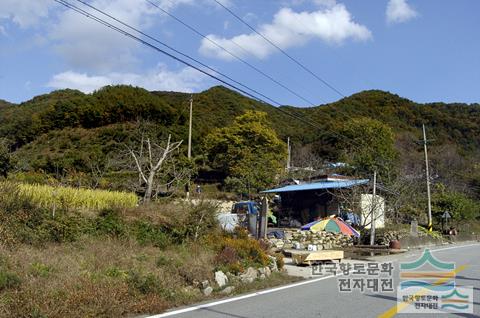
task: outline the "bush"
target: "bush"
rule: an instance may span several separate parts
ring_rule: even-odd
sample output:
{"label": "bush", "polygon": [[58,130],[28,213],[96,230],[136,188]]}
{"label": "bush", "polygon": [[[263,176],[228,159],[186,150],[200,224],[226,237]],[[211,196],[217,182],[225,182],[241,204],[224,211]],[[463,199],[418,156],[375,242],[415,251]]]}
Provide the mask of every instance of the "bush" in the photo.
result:
{"label": "bush", "polygon": [[226,246],[216,255],[215,259],[215,263],[220,269],[228,272],[237,273],[243,271],[243,267],[241,264],[240,259],[235,249],[229,246]]}
{"label": "bush", "polygon": [[259,267],[267,266],[269,263],[269,258],[266,252],[262,247],[259,241],[249,238],[232,238],[227,236],[222,238],[218,245],[218,251],[216,258],[217,266],[222,267],[228,271],[234,272],[238,272],[250,266]]}
{"label": "bush", "polygon": [[37,277],[41,277],[45,278],[49,276],[53,272],[53,268],[52,267],[42,263],[36,262],[31,264],[31,272],[33,276]]}
{"label": "bush", "polygon": [[59,210],[54,217],[48,209],[36,206],[32,204],[27,197],[19,195],[18,188],[16,185],[7,183],[0,183],[0,240],[5,245],[13,245],[18,243],[22,243],[40,245],[46,242],[63,242],[76,240],[80,233],[84,230],[84,226],[88,223],[86,219],[75,213],[68,213],[63,210]]}
{"label": "bush", "polygon": [[442,238],[442,234],[438,231],[428,231],[428,229],[424,227],[420,226],[418,226],[418,230],[428,236],[429,236],[434,239],[440,239]]}
{"label": "bush", "polygon": [[276,260],[277,266],[279,270],[283,269],[283,268],[285,264],[284,259],[284,255],[281,253],[275,253],[274,256]]}
{"label": "bush", "polygon": [[54,218],[48,213],[42,221],[40,226],[38,227],[38,231],[43,237],[40,241],[47,242],[55,242],[59,243],[64,242],[71,242],[75,241],[83,230],[84,225],[86,220],[78,215],[66,215],[63,213],[59,214]]}
{"label": "bush", "polygon": [[129,271],[128,274],[127,281],[130,287],[138,291],[143,294],[153,293],[159,290],[159,284],[157,278],[152,274],[143,275],[135,271]]}
{"label": "bush", "polygon": [[106,235],[116,237],[123,237],[126,233],[126,225],[120,216],[119,211],[111,209],[103,209],[99,214],[94,223],[95,233],[101,235]]}
{"label": "bush", "polygon": [[105,274],[107,277],[118,278],[128,278],[128,272],[120,269],[116,267],[110,267],[105,270]]}
{"label": "bush", "polygon": [[145,231],[158,233],[160,230],[170,238],[172,243],[182,244],[191,241],[198,241],[203,240],[214,232],[219,231],[219,229],[216,217],[217,207],[213,204],[207,201],[202,201],[195,204],[191,203],[173,204],[164,204],[157,202],[150,203],[131,210],[127,210],[127,214],[128,219],[136,221],[140,220],[143,223],[151,223],[156,229],[146,227],[142,224],[141,229]]}
{"label": "bush", "polygon": [[20,285],[21,281],[20,279],[16,274],[12,273],[2,270],[0,270],[0,291],[11,288],[14,288]]}
{"label": "bush", "polygon": [[135,236],[138,242],[143,245],[147,244],[151,244],[156,247],[164,248],[171,244],[171,237],[160,227],[142,220],[136,222],[134,228]]}

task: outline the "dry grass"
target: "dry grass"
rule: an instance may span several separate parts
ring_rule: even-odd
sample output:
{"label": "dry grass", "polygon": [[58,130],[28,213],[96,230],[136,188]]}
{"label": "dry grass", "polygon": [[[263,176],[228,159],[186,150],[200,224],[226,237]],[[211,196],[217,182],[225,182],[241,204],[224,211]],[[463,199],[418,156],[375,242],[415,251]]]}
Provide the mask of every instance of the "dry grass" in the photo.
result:
{"label": "dry grass", "polygon": [[[103,210],[88,216],[66,210],[53,216],[50,210],[33,205],[28,199],[18,200],[17,187],[8,187],[0,185],[0,317],[134,317],[141,314],[157,314],[168,308],[205,300],[197,285],[206,278],[212,282],[218,253],[223,247],[222,242],[230,242],[241,260],[254,265],[263,251],[257,241],[253,243],[243,236],[236,239],[221,234],[215,219],[215,207],[208,203],[202,203],[197,205],[156,203],[130,210]],[[263,287],[267,284],[280,282],[275,277],[271,280],[259,282],[250,286],[238,286],[239,290]],[[211,297],[220,296],[215,292]]]}
{"label": "dry grass", "polygon": [[53,244],[40,248],[24,245],[12,250],[4,249],[0,250],[2,257],[2,270],[13,272],[20,278],[21,282],[19,286],[0,291],[0,317],[65,317],[69,315],[76,317],[119,317],[139,313],[159,313],[170,307],[200,300],[202,296],[198,290],[186,288],[194,277],[202,278],[210,278],[212,271],[211,265],[213,256],[200,247],[184,248],[179,251],[169,250],[162,252],[158,249],[150,246],[141,246],[131,241],[109,240],[93,240],[87,239],[75,243],[63,244]]}

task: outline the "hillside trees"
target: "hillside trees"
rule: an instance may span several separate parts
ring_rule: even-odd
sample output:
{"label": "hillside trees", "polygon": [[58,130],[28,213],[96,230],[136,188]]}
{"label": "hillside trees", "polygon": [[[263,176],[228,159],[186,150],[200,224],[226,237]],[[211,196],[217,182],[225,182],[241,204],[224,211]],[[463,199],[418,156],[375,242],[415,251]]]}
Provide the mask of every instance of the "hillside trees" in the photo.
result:
{"label": "hillside trees", "polygon": [[454,222],[459,223],[480,219],[480,206],[479,202],[474,200],[463,193],[450,190],[440,183],[436,185],[432,198],[432,211],[435,218],[439,221],[441,221],[441,217],[443,213],[448,211]]}
{"label": "hillside trees", "polygon": [[390,177],[394,174],[395,162],[397,155],[394,145],[395,137],[392,129],[387,125],[379,121],[369,118],[362,117],[352,119],[346,122],[340,130],[337,142],[344,151],[340,158],[346,162],[359,174],[363,176],[370,176],[376,170],[380,176],[386,178]]}
{"label": "hillside trees", "polygon": [[5,138],[1,138],[0,141],[0,176],[3,176],[5,179],[8,175],[8,173],[12,166],[11,159],[11,155],[9,147],[9,141]]}
{"label": "hillside trees", "polygon": [[269,125],[266,112],[248,111],[244,114],[236,117],[232,125],[224,128],[217,129],[207,136],[205,143],[205,148],[208,154],[209,159],[213,168],[220,170],[225,171],[228,177],[224,182],[233,190],[245,193],[252,193],[265,188],[273,184],[276,179],[282,172],[286,158],[287,149],[285,143],[280,140],[273,129]]}

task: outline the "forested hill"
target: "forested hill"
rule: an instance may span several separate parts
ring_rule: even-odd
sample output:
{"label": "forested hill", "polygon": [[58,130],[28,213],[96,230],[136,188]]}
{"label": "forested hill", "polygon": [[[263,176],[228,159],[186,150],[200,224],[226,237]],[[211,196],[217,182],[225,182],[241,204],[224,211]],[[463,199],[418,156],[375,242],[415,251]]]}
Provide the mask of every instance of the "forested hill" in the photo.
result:
{"label": "forested hill", "polygon": [[1,99],[0,100],[0,109],[5,107],[12,106],[13,104]]}
{"label": "forested hill", "polygon": [[[0,100],[0,136],[8,139],[13,150],[28,162],[23,166],[50,172],[52,167],[82,171],[91,153],[103,154],[115,148],[115,144],[122,141],[135,131],[136,123],[147,120],[155,124],[159,132],[170,132],[175,139],[186,139],[190,94],[170,92],[149,92],[143,89],[126,86],[114,86],[101,89],[89,95],[75,90],[61,90],[36,97],[17,106]],[[248,110],[259,110],[267,112],[272,126],[283,140],[291,136],[295,150],[306,144],[318,155],[330,160],[336,160],[336,133],[346,120],[357,117],[370,117],[390,125],[396,134],[398,147],[405,158],[411,155],[413,142],[420,139],[422,122],[427,126],[434,159],[436,146],[440,155],[446,145],[451,146],[457,158],[477,158],[480,147],[480,105],[434,103],[430,104],[420,104],[387,92],[376,90],[364,91],[330,104],[311,108],[281,107],[284,111],[314,122],[317,127],[312,127],[279,111],[273,107],[248,98],[219,85],[194,95],[194,115],[193,148],[195,156],[202,152],[201,146],[205,136],[216,127],[223,127],[232,123],[234,118]]]}

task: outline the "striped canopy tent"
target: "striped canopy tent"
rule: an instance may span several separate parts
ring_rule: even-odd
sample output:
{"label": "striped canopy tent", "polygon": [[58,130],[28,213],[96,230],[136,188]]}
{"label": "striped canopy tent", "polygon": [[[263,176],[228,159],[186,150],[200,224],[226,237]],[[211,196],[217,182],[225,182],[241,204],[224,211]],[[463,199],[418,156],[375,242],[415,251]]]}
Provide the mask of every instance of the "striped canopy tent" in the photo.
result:
{"label": "striped canopy tent", "polygon": [[360,237],[360,233],[351,226],[345,222],[341,218],[335,217],[328,217],[326,218],[309,223],[301,227],[301,230],[309,230],[315,233],[321,231],[336,233],[341,233],[345,235],[351,236]]}

